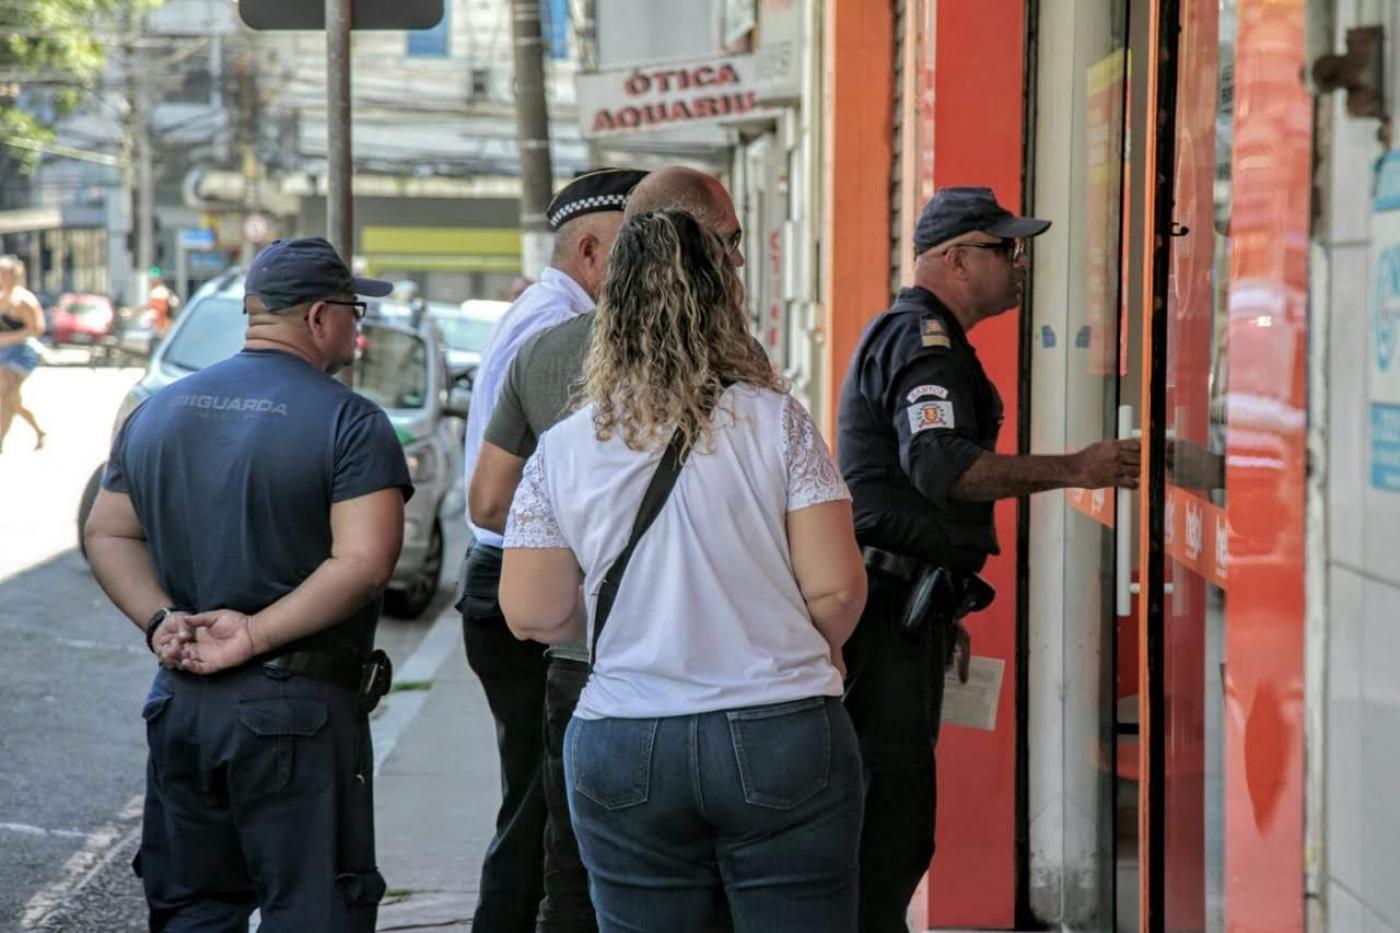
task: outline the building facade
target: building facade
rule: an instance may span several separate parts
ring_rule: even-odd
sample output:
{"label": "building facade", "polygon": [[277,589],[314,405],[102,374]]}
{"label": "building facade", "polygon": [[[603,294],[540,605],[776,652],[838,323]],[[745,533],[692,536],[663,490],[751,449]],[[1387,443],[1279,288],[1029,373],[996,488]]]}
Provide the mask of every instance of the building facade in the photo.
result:
{"label": "building facade", "polygon": [[[50,293],[77,288],[107,293],[129,304],[143,300],[141,193],[150,198],[149,261],[183,293],[230,265],[248,261],[259,246],[278,236],[323,234],[326,190],[326,56],[323,32],[254,32],[238,19],[236,5],[220,0],[168,0],[145,15],[118,14],[111,25],[105,74],[86,105],[57,124],[57,146],[47,153],[13,211],[0,211],[0,245],[28,258],[36,286]],[[445,0],[445,16],[433,30],[355,32],[352,51],[357,258],[364,269],[399,280],[412,280],[421,294],[443,300],[500,296],[520,273],[519,193],[510,8],[505,0]],[[567,2],[545,2],[546,86],[555,118],[551,130],[555,174],[562,182],[590,164],[573,116],[572,95],[579,45]]]}

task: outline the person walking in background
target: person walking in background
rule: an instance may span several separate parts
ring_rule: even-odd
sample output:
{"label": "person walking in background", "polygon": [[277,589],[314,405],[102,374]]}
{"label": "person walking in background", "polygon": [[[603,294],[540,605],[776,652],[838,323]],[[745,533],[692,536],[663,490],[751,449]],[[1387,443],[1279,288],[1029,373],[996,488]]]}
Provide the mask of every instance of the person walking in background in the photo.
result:
{"label": "person walking in background", "polygon": [[[488,528],[472,525],[473,537],[462,566],[456,608],[462,613],[465,648],[470,666],[481,682],[496,725],[502,777],[502,798],[494,836],[484,857],[474,927],[494,933],[532,933],[543,894],[545,807],[542,769],[546,666],[543,644],[515,641],[506,626],[497,595],[501,561],[501,536]],[[628,194],[646,173],[622,169],[604,169],[578,177],[562,188],[547,208],[547,218],[555,237],[551,264],[503,315],[481,357],[465,431],[464,478],[469,486],[482,445],[482,438],[503,379],[521,343],[540,330],[577,317],[593,307]]]}
{"label": "person walking in background", "polygon": [[352,362],[363,304],[355,295],[387,296],[390,283],[353,277],[327,241],[318,238],[275,241],[258,255],[248,271],[244,303],[248,324],[243,351],[181,380],[136,408],[115,439],[106,474],[86,527],[86,548],[96,578],[112,600],[140,629],[161,663],[143,710],[150,749],[142,840],[135,868],[143,879],[152,930],[242,930],[256,907],[267,933],[371,933],[386,886],[376,864],[372,791],[374,762],[367,714],[388,688],[388,659],[373,647],[383,591],[400,553],[405,502],[413,491],[403,449],[383,409],[330,376]]}
{"label": "person walking in background", "polygon": [[179,296],[160,279],[156,277],[150,284],[147,305],[153,313],[153,328],[157,339],[165,339],[180,304]]}
{"label": "person walking in background", "polygon": [[25,287],[25,265],[18,257],[11,255],[0,256],[0,450],[16,415],[25,420],[36,434],[35,450],[43,448],[46,435],[33,414],[22,403],[21,386],[38,365],[40,357],[31,341],[45,332],[43,310],[36,296]]}
{"label": "person walking in background", "polygon": [[854,537],[848,494],[809,415],[790,395],[749,333],[742,286],[723,242],[682,211],[632,216],[620,231],[600,300],[586,371],[583,408],[551,427],[528,462],[509,517],[501,590],[502,607],[516,637],[556,643],[589,636],[594,666],[565,737],[569,803],[601,930],[705,930],[726,907],[736,931],[854,931],[862,780],[856,737],[841,704],[840,654],[864,603],[865,575]]}
{"label": "person walking in background", "polygon": [[[597,311],[591,311],[535,335],[518,351],[500,388],[469,488],[469,509],[474,525],[502,533],[525,461],[534,452],[541,434],[572,411]],[[589,675],[588,646],[581,640],[549,646],[546,678],[544,787],[547,812],[545,836],[544,894],[539,913],[538,933],[588,933],[596,928],[587,879],[570,822],[563,759],[565,730]],[[729,245],[726,259],[737,267],[744,263],[739,248],[739,224],[729,194],[716,178],[687,167],[668,167],[651,172],[630,194],[624,216],[679,206]]]}

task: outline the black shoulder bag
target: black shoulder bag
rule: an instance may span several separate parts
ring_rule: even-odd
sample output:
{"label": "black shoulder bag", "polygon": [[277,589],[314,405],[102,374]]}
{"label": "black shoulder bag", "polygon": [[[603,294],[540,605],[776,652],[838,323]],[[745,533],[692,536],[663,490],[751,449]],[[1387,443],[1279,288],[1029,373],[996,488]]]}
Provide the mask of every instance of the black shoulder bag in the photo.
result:
{"label": "black shoulder bag", "polygon": [[598,641],[616,598],[619,586],[631,557],[640,539],[652,524],[671,493],[683,465],[680,449],[684,440],[679,427],[672,436],[657,468],[645,492],[628,541],[624,549],[609,568],[601,584],[596,602],[594,628],[590,648],[590,661],[595,660]]}

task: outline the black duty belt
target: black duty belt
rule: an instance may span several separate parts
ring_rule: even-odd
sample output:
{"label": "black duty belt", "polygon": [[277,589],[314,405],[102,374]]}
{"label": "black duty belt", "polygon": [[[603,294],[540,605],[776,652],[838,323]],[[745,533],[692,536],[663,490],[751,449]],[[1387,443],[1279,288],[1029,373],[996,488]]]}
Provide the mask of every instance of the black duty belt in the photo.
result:
{"label": "black duty belt", "polygon": [[319,652],[293,651],[276,656],[262,662],[261,666],[266,669],[304,676],[356,691],[361,687],[365,661],[347,656]]}
{"label": "black duty belt", "polygon": [[861,551],[867,569],[889,575],[908,583],[912,583],[918,580],[928,566],[928,562],[920,560],[872,546],[864,546]]}

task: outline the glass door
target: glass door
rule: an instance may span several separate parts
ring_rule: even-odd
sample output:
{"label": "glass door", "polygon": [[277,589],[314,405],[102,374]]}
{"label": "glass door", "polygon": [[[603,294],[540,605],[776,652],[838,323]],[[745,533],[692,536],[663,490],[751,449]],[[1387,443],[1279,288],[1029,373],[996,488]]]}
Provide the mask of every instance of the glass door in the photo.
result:
{"label": "glass door", "polygon": [[[1070,452],[1119,435],[1124,384],[1134,393],[1129,358],[1130,331],[1124,319],[1125,225],[1129,83],[1132,70],[1129,42],[1130,4],[1125,0],[1098,0],[1042,9],[1042,48],[1048,43],[1037,110],[1037,175],[1069,179],[1068,190],[1037,188],[1036,214],[1056,220],[1050,234],[1036,241],[1034,331],[1043,373],[1063,367],[1063,384],[1037,382],[1033,450],[1060,443]],[[1063,581],[1054,594],[1061,598],[1062,648],[1056,679],[1063,691],[1062,809],[1063,825],[1059,919],[1068,930],[1101,931],[1114,928],[1116,892],[1136,889],[1132,839],[1119,838],[1121,825],[1135,826],[1136,800],[1131,786],[1137,754],[1120,755],[1122,720],[1135,718],[1136,688],[1120,677],[1119,653],[1130,643],[1121,638],[1117,605],[1120,557],[1114,526],[1129,499],[1109,490],[1067,490],[1062,542],[1051,537],[1047,548],[1063,547]],[[1040,505],[1032,499],[1032,523]]]}
{"label": "glass door", "polygon": [[1160,916],[1150,928],[1174,931],[1224,930],[1224,605],[1228,568],[1228,532],[1224,507],[1225,383],[1228,367],[1226,286],[1228,282],[1231,144],[1233,120],[1234,0],[1180,0],[1174,103],[1175,115],[1169,257],[1166,273],[1165,320],[1157,324],[1165,345],[1153,349],[1162,358],[1153,375],[1163,383],[1152,388],[1163,424],[1158,436],[1166,458],[1158,496],[1161,522],[1152,528],[1152,550],[1160,554],[1163,588],[1159,617],[1147,621],[1159,631],[1151,674],[1159,680],[1158,742],[1152,744],[1160,790]]}
{"label": "glass door", "polygon": [[1224,385],[1228,367],[1226,336],[1234,14],[1234,0],[1157,0],[1136,5],[1130,45],[1147,65],[1132,83],[1131,124],[1141,113],[1143,131],[1130,139],[1129,255],[1124,285],[1128,295],[1129,375],[1121,389],[1126,399],[1132,381],[1143,404],[1123,416],[1143,436],[1146,467],[1137,505],[1119,516],[1119,557],[1134,547],[1133,600],[1119,596],[1119,610],[1130,610],[1138,655],[1130,673],[1121,654],[1119,678],[1136,680],[1138,688],[1137,865],[1136,916],[1120,889],[1118,927],[1160,931],[1223,931],[1224,819],[1223,792],[1224,597],[1229,548],[1224,506]]}
{"label": "glass door", "polygon": [[1037,284],[1032,334],[1046,368],[1063,365],[1063,391],[1032,370],[1041,402],[1035,413],[1032,446],[1043,448],[1060,429],[1043,421],[1063,417],[1063,449],[1073,451],[1110,437],[1140,437],[1153,452],[1139,492],[1068,490],[1063,531],[1063,648],[1059,673],[1064,695],[1062,923],[1072,930],[1223,930],[1223,608],[1227,546],[1223,489],[1225,338],[1234,0],[1097,0],[1042,14],[1041,41],[1073,64],[1043,67],[1037,109],[1037,176],[1069,179],[1068,191],[1036,192],[1036,208],[1064,225],[1036,245],[1036,276],[1063,275],[1063,284]]}

